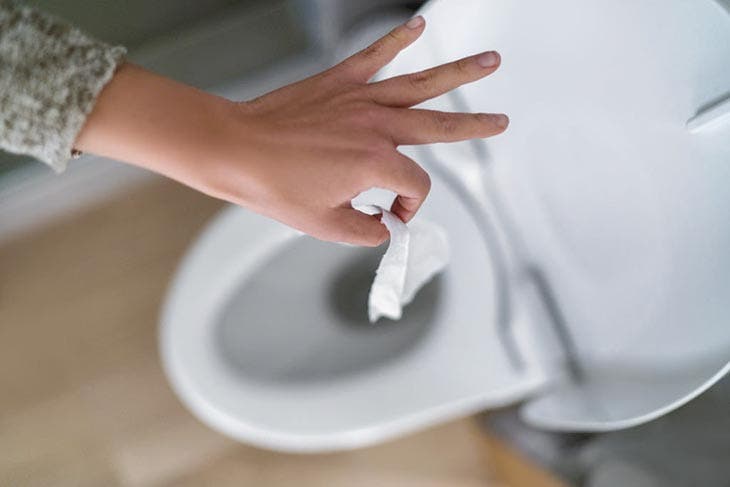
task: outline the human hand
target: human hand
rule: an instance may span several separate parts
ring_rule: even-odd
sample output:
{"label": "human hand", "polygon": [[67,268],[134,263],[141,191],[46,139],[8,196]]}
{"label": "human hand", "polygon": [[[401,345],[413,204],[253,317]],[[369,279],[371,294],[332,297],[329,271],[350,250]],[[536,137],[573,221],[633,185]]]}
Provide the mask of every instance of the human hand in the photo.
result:
{"label": "human hand", "polygon": [[[397,146],[455,141],[490,136],[503,132],[509,123],[506,115],[437,112],[410,107],[493,73],[501,63],[498,53],[486,52],[421,72],[369,83],[374,74],[420,36],[426,26],[422,17],[416,17],[350,58],[320,74],[246,102],[229,102],[152,75],[134,67],[117,74],[100,99],[87,125],[92,127],[100,112],[119,117],[104,109],[106,92],[119,85],[117,78],[148,76],[146,89],[134,88],[149,104],[167,107],[151,114],[149,108],[138,107],[143,113],[131,118],[148,126],[147,140],[150,147],[119,147],[112,150],[98,131],[84,129],[77,141],[78,148],[136,163],[167,175],[214,196],[244,206],[321,239],[370,246],[378,245],[387,239],[387,232],[377,216],[367,215],[351,208],[350,201],[358,194],[373,187],[387,188],[398,194],[391,210],[406,222],[414,216],[430,191],[429,176],[417,163],[397,151]],[[126,124],[122,128],[130,133],[140,129]],[[138,98],[127,97],[128,103],[139,103]],[[168,139],[177,141],[173,148]],[[117,106],[117,111],[130,108]]]}
{"label": "human hand", "polygon": [[231,185],[224,191],[228,198],[319,238],[365,245],[378,245],[387,238],[387,233],[376,217],[351,209],[350,202],[358,193],[373,187],[387,188],[398,194],[392,209],[405,223],[412,218],[428,194],[430,183],[428,175],[417,163],[397,151],[398,145],[406,145],[455,141],[498,134],[506,128],[507,118],[502,115],[445,113],[409,108],[414,105],[487,75],[497,69],[500,59],[496,53],[485,53],[419,73],[398,77],[375,83],[368,83],[375,73],[420,36],[425,25],[422,17],[416,17],[409,23],[399,27],[366,49],[321,74],[275,91],[249,102],[240,102],[238,119],[232,128],[240,146],[232,155],[249,154],[244,163],[229,165]]}

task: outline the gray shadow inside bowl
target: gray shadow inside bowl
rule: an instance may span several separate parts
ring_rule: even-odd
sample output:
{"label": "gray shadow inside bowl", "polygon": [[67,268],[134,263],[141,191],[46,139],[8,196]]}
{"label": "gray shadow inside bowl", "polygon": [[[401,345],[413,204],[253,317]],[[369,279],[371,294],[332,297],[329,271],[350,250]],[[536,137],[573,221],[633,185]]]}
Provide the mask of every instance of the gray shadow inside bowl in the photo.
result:
{"label": "gray shadow inside bowl", "polygon": [[403,318],[396,322],[384,318],[372,325],[367,318],[367,297],[383,248],[369,249],[321,242],[307,237],[295,239],[272,257],[230,294],[216,321],[215,342],[225,363],[236,373],[250,380],[271,383],[301,383],[327,381],[381,367],[408,353],[433,329],[437,318],[444,277],[439,276],[426,285],[404,310]]}

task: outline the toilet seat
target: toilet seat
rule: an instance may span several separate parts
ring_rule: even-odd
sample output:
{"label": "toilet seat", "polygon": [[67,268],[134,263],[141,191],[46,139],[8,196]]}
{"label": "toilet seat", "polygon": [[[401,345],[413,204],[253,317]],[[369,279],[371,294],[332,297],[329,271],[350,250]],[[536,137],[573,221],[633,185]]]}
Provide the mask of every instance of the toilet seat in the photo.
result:
{"label": "toilet seat", "polygon": [[[361,446],[450,418],[513,402],[546,383],[545,374],[531,357],[517,370],[505,352],[494,317],[493,273],[480,231],[467,206],[444,180],[434,175],[431,194],[417,217],[439,222],[447,232],[463,236],[451,242],[453,257],[439,284],[442,290],[432,327],[413,348],[388,361],[341,373],[351,360],[348,356],[335,357],[320,380],[297,372],[333,347],[354,346],[372,334],[408,326],[400,322],[367,324],[366,299],[361,300],[364,329],[333,331],[338,325],[328,311],[330,296],[319,285],[328,284],[343,262],[354,261],[374,250],[320,242],[273,221],[237,207],[227,208],[205,231],[181,265],[164,308],[160,340],[163,364],[176,392],[196,415],[211,426],[242,441],[288,451],[318,451]],[[234,317],[232,326],[246,328],[227,335],[227,339],[240,340],[239,350],[232,346],[234,355],[247,345],[245,339],[263,341],[248,348],[248,353],[267,347],[259,360],[270,354],[273,371],[266,376],[227,360],[218,338],[225,308],[247,291],[248,278],[265,287],[267,281],[276,283],[257,294],[252,303],[267,299],[255,316],[263,316],[257,326],[250,326],[245,317]],[[282,275],[266,277],[265,271],[292,246],[299,250],[288,285]],[[277,316],[277,306],[293,315],[291,324],[276,317],[272,324],[266,310]],[[238,316],[255,305],[236,307]],[[369,284],[375,265],[365,271]],[[266,329],[274,325],[281,334]],[[321,319],[306,321],[317,313]],[[315,253],[321,260],[313,263]]]}
{"label": "toilet seat", "polygon": [[[566,431],[601,431],[629,427],[660,416],[697,396],[730,371],[730,232],[727,190],[730,186],[730,127],[723,120],[690,133],[684,123],[721,102],[730,89],[730,16],[711,1],[584,2],[580,0],[522,3],[505,0],[434,0],[422,10],[429,25],[423,37],[388,67],[385,77],[414,71],[487,48],[497,48],[505,60],[496,75],[425,104],[434,109],[508,112],[513,120],[507,135],[485,141],[402,149],[430,171],[434,187],[420,214],[447,227],[454,258],[441,284],[443,307],[436,310],[435,324],[413,347],[376,365],[364,362],[358,373],[345,371],[318,381],[312,375],[282,383],[280,370],[266,369],[264,376],[226,359],[215,333],[235,298],[247,294],[244,280],[276,266],[276,259],[296,245],[310,245],[302,256],[322,246],[281,225],[238,208],[228,209],[205,230],[180,267],[163,310],[160,343],[166,373],[185,404],[207,424],[242,441],[286,451],[319,451],[362,446],[458,416],[525,399],[522,416],[535,426]],[[326,296],[321,279],[296,273],[297,285],[311,296]],[[308,336],[295,334],[292,369],[304,368]],[[323,326],[322,340],[345,340],[343,334]],[[326,248],[344,260],[358,249]],[[327,277],[332,264],[305,268]],[[276,350],[285,350],[286,339],[272,339]],[[325,301],[304,315],[326,311]]]}

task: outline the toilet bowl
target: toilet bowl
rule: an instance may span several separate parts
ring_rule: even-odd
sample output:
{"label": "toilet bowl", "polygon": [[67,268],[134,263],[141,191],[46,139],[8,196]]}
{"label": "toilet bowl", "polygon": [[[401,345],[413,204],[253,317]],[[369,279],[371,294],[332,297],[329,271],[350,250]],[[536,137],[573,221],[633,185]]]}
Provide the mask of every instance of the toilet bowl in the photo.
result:
{"label": "toilet bowl", "polygon": [[419,217],[438,221],[450,235],[460,235],[451,244],[453,254],[448,270],[421,290],[399,321],[382,320],[373,326],[367,319],[367,294],[382,250],[321,242],[240,208],[228,208],[208,227],[184,261],[172,287],[164,313],[161,341],[163,358],[170,380],[187,405],[206,423],[238,439],[270,448],[301,451],[324,450],[360,446],[451,417],[512,402],[545,381],[539,370],[513,368],[496,328],[495,309],[496,289],[490,259],[480,227],[456,192],[435,176],[432,192]]}
{"label": "toilet bowl", "polygon": [[730,90],[730,17],[718,4],[708,1],[585,2],[578,0],[519,3],[503,0],[430,1],[423,10],[429,26],[423,37],[387,69],[386,76],[409,72],[488,48],[498,48],[505,61],[496,75],[424,104],[437,110],[506,111],[513,121],[507,134],[490,140],[402,149],[432,174],[432,190],[418,217],[437,221],[449,234],[452,258],[445,272],[422,290],[398,322],[367,323],[366,295],[382,251],[321,242],[240,208],[229,207],[206,228],[181,264],[163,309],[160,338],[162,361],[173,388],[190,410],[208,425],[243,442],[284,451],[323,451],[359,447],[480,410],[523,401],[522,417],[535,426],[565,431],[602,431],[639,425],[683,405],[730,371],[730,122],[724,110]]}

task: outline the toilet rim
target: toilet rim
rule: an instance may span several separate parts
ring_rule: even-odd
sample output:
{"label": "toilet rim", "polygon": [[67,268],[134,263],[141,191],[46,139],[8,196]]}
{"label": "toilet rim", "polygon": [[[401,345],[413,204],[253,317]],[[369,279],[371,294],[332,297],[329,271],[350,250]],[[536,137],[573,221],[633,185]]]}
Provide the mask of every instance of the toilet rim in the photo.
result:
{"label": "toilet rim", "polygon": [[[173,336],[179,329],[179,305],[187,299],[196,299],[197,315],[185,317],[191,322],[197,319],[212,324],[220,304],[226,300],[239,284],[295,239],[303,237],[302,233],[260,216],[237,208],[228,208],[211,223],[186,256],[174,278],[162,311],[159,341],[163,369],[175,392],[196,415],[216,430],[240,440],[269,448],[291,451],[326,451],[364,446],[440,422],[477,412],[488,408],[499,407],[516,402],[545,383],[543,375],[525,375],[519,380],[479,388],[480,393],[454,397],[445,396],[444,401],[362,427],[345,428],[336,431],[313,434],[302,434],[265,426],[228,410],[225,404],[218,404],[219,396],[206,393],[200,389],[199,381],[190,375],[190,366],[206,366],[205,361],[220,362],[214,350],[207,349],[204,356],[191,360],[178,337]],[[209,256],[217,253],[220,257],[215,265],[208,268],[205,286],[193,281],[190,267],[204,254]],[[241,244],[240,239],[227,241],[219,234],[235,223],[249,227],[246,246]],[[436,176],[436,185],[440,180],[452,196],[461,198],[461,194],[444,178]],[[464,212],[472,222],[475,216],[465,208]],[[215,252],[221,245],[228,246],[227,250]],[[234,260],[226,257],[232,252],[237,256]],[[496,292],[505,291],[500,285]],[[216,273],[217,268],[224,271],[220,274]]]}
{"label": "toilet rim", "polygon": [[534,377],[527,381],[515,383],[512,387],[496,391],[489,391],[476,395],[445,403],[361,428],[354,428],[325,433],[309,434],[299,434],[279,429],[263,427],[240,417],[235,417],[219,408],[217,404],[196,392],[194,386],[186,382],[186,374],[176,372],[176,362],[169,358],[169,347],[161,346],[163,369],[173,389],[186,406],[201,420],[210,427],[222,434],[263,448],[294,453],[324,453],[366,447],[437,424],[453,420],[483,411],[484,409],[504,407],[514,404],[545,385],[544,378]]}

